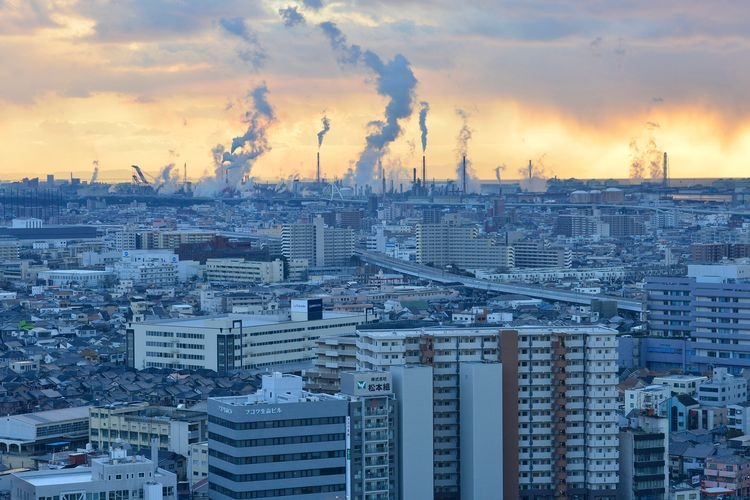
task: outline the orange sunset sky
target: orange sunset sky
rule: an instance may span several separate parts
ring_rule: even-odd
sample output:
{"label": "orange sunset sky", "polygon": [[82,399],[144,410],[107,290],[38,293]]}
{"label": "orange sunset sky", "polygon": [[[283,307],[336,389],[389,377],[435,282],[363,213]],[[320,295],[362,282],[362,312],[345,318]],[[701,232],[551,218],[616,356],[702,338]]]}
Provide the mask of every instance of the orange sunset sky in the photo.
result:
{"label": "orange sunset sky", "polygon": [[[465,109],[472,134],[467,150],[478,178],[493,179],[496,165],[505,164],[504,178],[516,178],[529,159],[542,161],[547,175],[585,178],[628,177],[633,141],[644,148],[650,139],[670,156],[672,177],[748,177],[750,130],[747,90],[750,86],[750,7],[742,1],[685,2],[676,0],[619,2],[523,1],[306,0],[302,1],[194,0],[0,0],[0,179],[54,174],[90,177],[94,159],[101,165],[100,180],[128,180],[130,164],[137,163],[154,176],[166,163],[187,164],[188,176],[194,180],[215,170],[211,150],[219,143],[226,147],[247,128],[242,118],[252,108],[247,92],[264,82],[276,117],[264,131],[270,149],[251,165],[250,175],[264,180],[290,176],[314,177],[318,130],[324,112],[332,124],[320,151],[325,176],[342,176],[363,150],[369,122],[383,119],[387,99],[377,93],[375,74],[362,64],[341,64],[318,24],[333,21],[351,43],[372,51],[386,61],[402,53],[416,78],[411,116],[400,121],[402,132],[382,156],[387,170],[405,179],[421,159],[418,102],[428,100],[428,177],[453,178],[457,159],[457,137],[463,123],[455,110]],[[278,10],[290,7],[305,20],[286,27]],[[222,28],[222,19],[238,20],[248,29],[245,37]]]}

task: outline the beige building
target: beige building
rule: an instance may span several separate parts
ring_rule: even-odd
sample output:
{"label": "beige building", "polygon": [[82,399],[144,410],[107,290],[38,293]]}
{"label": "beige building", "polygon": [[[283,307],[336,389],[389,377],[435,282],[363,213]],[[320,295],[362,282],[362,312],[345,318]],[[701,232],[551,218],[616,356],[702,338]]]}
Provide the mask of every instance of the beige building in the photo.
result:
{"label": "beige building", "polygon": [[135,450],[146,450],[150,448],[152,439],[157,439],[159,449],[171,451],[187,457],[193,444],[206,440],[207,416],[205,412],[174,408],[149,406],[147,402],[136,402],[134,403],[118,403],[90,408],[89,434],[91,445],[100,450],[107,450],[114,446],[118,440],[127,443]]}
{"label": "beige building", "polygon": [[218,258],[214,259],[207,259],[206,264],[206,278],[209,283],[277,283],[284,280],[284,263],[280,258],[270,262],[254,261],[249,261],[239,258]]}
{"label": "beige building", "polygon": [[443,267],[450,264],[466,269],[487,269],[510,268],[514,267],[514,255],[512,247],[498,245],[494,239],[480,237],[479,230],[472,226],[458,226],[447,224],[417,224],[416,229],[416,259],[419,264],[430,264],[436,267]]}
{"label": "beige building", "polygon": [[282,227],[282,254],[290,261],[294,259],[306,260],[311,267],[321,267],[347,265],[354,252],[354,231],[350,229],[326,227],[322,217],[317,216],[311,224],[287,224]]}

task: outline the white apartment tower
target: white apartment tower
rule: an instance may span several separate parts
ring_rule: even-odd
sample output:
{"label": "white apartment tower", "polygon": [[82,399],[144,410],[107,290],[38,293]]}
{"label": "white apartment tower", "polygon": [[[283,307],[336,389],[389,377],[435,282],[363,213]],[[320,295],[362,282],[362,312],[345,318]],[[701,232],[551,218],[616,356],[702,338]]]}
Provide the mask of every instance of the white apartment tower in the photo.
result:
{"label": "white apartment tower", "polygon": [[[467,456],[466,430],[462,430],[462,405],[482,403],[461,393],[460,375],[464,364],[474,362],[501,362],[503,382],[496,385],[498,393],[493,394],[484,387],[489,401],[498,394],[501,400],[502,447],[494,457],[486,447],[484,460],[497,462],[502,480],[503,497],[524,499],[559,498],[616,499],[618,485],[617,366],[616,331],[600,327],[566,327],[522,327],[515,329],[480,328],[429,328],[406,330],[380,330],[362,329],[358,331],[358,368],[363,369],[384,369],[413,364],[430,365],[433,373],[432,381],[434,450],[433,457],[434,491],[436,499],[456,499],[463,496],[467,481],[462,476],[462,458]],[[481,483],[472,478],[473,488],[481,488]],[[479,457],[475,451],[471,459],[478,461]]]}

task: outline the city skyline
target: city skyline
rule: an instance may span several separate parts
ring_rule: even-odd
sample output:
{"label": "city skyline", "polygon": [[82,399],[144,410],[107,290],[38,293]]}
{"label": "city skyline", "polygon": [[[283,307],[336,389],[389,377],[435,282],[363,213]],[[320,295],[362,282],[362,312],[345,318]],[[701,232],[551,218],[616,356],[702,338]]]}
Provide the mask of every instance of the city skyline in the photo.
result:
{"label": "city skyline", "polygon": [[[342,63],[341,48],[320,23],[332,22],[346,39],[344,50],[356,45],[377,55],[386,66],[400,53],[415,82],[394,82],[411,100],[396,120],[398,132],[377,151],[389,178],[411,180],[411,168],[421,164],[419,113],[421,101],[429,102],[427,156],[428,178],[454,178],[462,128],[472,131],[465,148],[477,178],[494,179],[496,166],[503,164],[502,178],[518,178],[529,160],[543,166],[547,176],[591,178],[628,178],[633,158],[669,152],[672,177],[725,177],[745,175],[743,159],[750,148],[749,133],[742,91],[750,79],[736,64],[748,50],[747,28],[740,3],[687,4],[638,2],[627,7],[604,3],[581,10],[569,2],[504,3],[478,2],[467,8],[444,2],[322,2],[223,2],[219,5],[196,2],[137,1],[126,4],[6,0],[0,3],[0,35],[4,77],[0,86],[0,124],[5,140],[0,143],[0,178],[15,178],[67,172],[86,177],[98,159],[103,180],[127,180],[133,162],[155,175],[167,164],[186,165],[191,180],[215,173],[212,151],[219,143],[226,148],[248,128],[244,115],[255,111],[249,92],[264,85],[272,112],[262,127],[264,146],[245,173],[263,179],[296,175],[313,179],[322,117],[330,118],[330,128],[320,149],[323,175],[341,178],[362,156],[371,122],[386,119],[383,107],[395,93],[378,87],[378,73],[367,62]],[[650,176],[646,157],[644,177]]]}

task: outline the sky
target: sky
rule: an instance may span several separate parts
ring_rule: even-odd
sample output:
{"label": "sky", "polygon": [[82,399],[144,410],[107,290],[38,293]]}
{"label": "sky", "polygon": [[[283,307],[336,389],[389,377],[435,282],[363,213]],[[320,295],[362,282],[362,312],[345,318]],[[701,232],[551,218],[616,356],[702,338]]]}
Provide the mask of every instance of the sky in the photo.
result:
{"label": "sky", "polygon": [[322,116],[331,122],[320,149],[322,174],[327,178],[344,177],[351,167],[354,180],[378,176],[380,162],[388,178],[407,183],[413,167],[421,165],[420,102],[430,103],[426,118],[428,178],[453,178],[462,153],[467,153],[474,177],[516,179],[531,159],[538,175],[585,178],[625,178],[633,174],[650,177],[650,165],[669,152],[671,177],[747,177],[750,154],[750,101],[744,97],[750,82],[750,19],[745,1],[514,1],[320,0],[278,1],[226,0],[0,0],[0,179],[54,174],[90,177],[95,159],[100,165],[99,180],[128,180],[130,164],[139,164],[152,176],[172,162],[194,179],[212,175],[217,167],[216,151],[232,151],[233,138],[240,139],[229,162],[241,164],[241,173],[258,179],[313,178]]}

